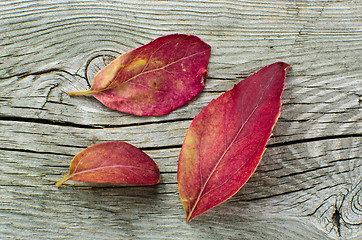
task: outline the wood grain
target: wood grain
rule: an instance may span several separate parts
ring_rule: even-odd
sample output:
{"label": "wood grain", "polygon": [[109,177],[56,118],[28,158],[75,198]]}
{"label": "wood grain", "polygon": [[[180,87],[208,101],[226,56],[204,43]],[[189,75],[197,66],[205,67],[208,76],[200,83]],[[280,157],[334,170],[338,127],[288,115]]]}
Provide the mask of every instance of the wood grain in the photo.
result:
{"label": "wood grain", "polygon": [[[0,238],[39,239],[328,239],[359,239],[362,235],[362,183],[361,172],[362,140],[361,101],[362,97],[361,38],[361,4],[357,1],[174,1],[21,1],[7,0],[0,3],[0,129],[3,134],[0,138]],[[231,199],[187,224],[178,194],[176,176],[178,156],[184,136],[194,116],[213,99],[255,71],[276,61],[285,61],[293,66],[287,75],[281,115],[260,165],[248,183]],[[208,69],[209,75],[204,91],[187,105],[166,116],[158,117],[138,117],[108,109],[92,97],[69,97],[65,91],[88,89],[96,72],[120,54],[147,43],[157,37],[177,32],[197,35],[213,47]],[[153,187],[125,187],[71,182],[58,190],[54,185],[67,171],[72,157],[85,147],[104,141],[126,141],[146,151],[160,166],[162,182]]]}

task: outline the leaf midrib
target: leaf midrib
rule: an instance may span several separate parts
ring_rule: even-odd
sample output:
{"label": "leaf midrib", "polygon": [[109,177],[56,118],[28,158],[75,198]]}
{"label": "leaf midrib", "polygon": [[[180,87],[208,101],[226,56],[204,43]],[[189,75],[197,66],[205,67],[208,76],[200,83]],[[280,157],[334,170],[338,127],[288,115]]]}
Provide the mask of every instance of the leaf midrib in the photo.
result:
{"label": "leaf midrib", "polygon": [[[178,62],[195,56],[199,54],[202,54],[210,50],[206,50],[201,52],[200,52],[189,55],[186,57],[181,58],[171,63],[169,63],[161,67],[146,71],[143,71],[139,73],[125,81],[121,83],[118,87],[123,85],[144,74],[146,74],[158,71],[170,66],[177,63]],[[101,92],[114,88],[114,84],[112,84],[113,82],[109,84],[109,87],[103,89],[97,90],[92,90],[95,92]],[[121,73],[119,73],[118,72],[117,77],[114,78],[116,79]]]}
{"label": "leaf midrib", "polygon": [[202,197],[203,197],[208,193],[203,193],[206,186],[210,180],[217,168],[220,164],[222,160],[226,154],[235,142],[242,130],[248,122],[251,117],[260,106],[259,104],[264,97],[266,92],[266,89],[270,89],[269,88],[271,84],[271,78],[268,82],[268,84],[266,88],[265,86],[263,93],[259,98],[258,102],[256,105],[256,106],[248,117],[242,125],[237,133],[229,145],[218,160],[208,177],[202,187],[196,201],[193,206],[192,209],[189,214],[188,218],[189,220],[192,215],[192,214],[195,210],[198,204]]}
{"label": "leaf midrib", "polygon": [[103,169],[110,168],[119,168],[117,167],[124,168],[131,168],[140,170],[145,171],[147,171],[154,172],[151,170],[139,167],[127,165],[116,165],[106,166],[98,167],[91,169],[86,170],[82,170],[78,172],[76,172],[78,168],[79,164],[78,164],[76,168],[72,174],[72,177],[77,175],[91,172]]}

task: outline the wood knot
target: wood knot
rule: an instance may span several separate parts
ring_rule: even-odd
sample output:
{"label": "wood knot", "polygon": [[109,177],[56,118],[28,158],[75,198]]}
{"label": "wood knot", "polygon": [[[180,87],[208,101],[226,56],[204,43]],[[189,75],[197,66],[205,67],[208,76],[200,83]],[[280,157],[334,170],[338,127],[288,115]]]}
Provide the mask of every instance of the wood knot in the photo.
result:
{"label": "wood knot", "polygon": [[85,68],[85,76],[87,80],[89,87],[93,84],[93,80],[95,76],[97,73],[111,62],[121,54],[119,53],[114,51],[108,50],[103,50],[105,51],[101,51],[93,53],[88,59]]}
{"label": "wood knot", "polygon": [[322,226],[328,234],[334,237],[345,238],[354,237],[360,234],[360,230],[362,223],[362,179],[359,179],[356,183],[349,188],[345,193],[334,194],[330,196],[323,200],[322,204],[318,206],[316,210],[311,215],[317,217]]}

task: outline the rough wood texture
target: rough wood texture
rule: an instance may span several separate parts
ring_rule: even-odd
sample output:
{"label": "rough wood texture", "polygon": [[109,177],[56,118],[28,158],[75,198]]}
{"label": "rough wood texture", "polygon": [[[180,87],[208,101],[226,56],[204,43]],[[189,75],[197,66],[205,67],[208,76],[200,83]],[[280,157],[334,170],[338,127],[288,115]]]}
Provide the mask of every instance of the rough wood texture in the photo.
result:
{"label": "rough wood texture", "polygon": [[[0,238],[39,239],[290,239],[362,239],[362,123],[361,119],[362,77],[361,5],[360,1],[244,1],[74,1],[12,1],[0,1],[0,126],[2,134],[0,138]],[[285,61],[294,67],[288,72],[281,116],[274,130],[274,135],[257,171],[237,195],[187,224],[177,190],[176,175],[178,156],[184,136],[193,117],[210,101],[256,70],[275,61]],[[208,80],[204,92],[189,104],[166,116],[158,117],[137,117],[107,109],[92,97],[69,97],[65,91],[88,89],[95,73],[107,63],[121,53],[147,43],[154,38],[177,32],[197,35],[212,46]],[[67,171],[72,157],[82,149],[95,143],[115,140],[128,142],[146,151],[160,166],[162,182],[154,187],[135,187],[103,186],[70,182],[59,190],[54,185]]]}

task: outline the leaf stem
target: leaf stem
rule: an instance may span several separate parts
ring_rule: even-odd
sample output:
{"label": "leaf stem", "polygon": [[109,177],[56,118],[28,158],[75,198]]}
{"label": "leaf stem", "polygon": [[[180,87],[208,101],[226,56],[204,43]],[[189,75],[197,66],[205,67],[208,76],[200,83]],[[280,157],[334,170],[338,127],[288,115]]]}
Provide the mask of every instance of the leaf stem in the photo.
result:
{"label": "leaf stem", "polygon": [[93,93],[96,93],[101,92],[106,90],[108,89],[98,89],[96,90],[90,90],[74,91],[68,91],[67,94],[71,96],[84,95],[89,95]]}
{"label": "leaf stem", "polygon": [[66,176],[55,184],[56,187],[60,187],[60,185],[61,185],[68,180],[69,180],[72,175],[71,174],[67,174]]}
{"label": "leaf stem", "polygon": [[94,91],[90,90],[83,90],[81,91],[68,91],[67,94],[71,96],[84,95],[88,95],[93,93],[97,91],[92,90]]}

